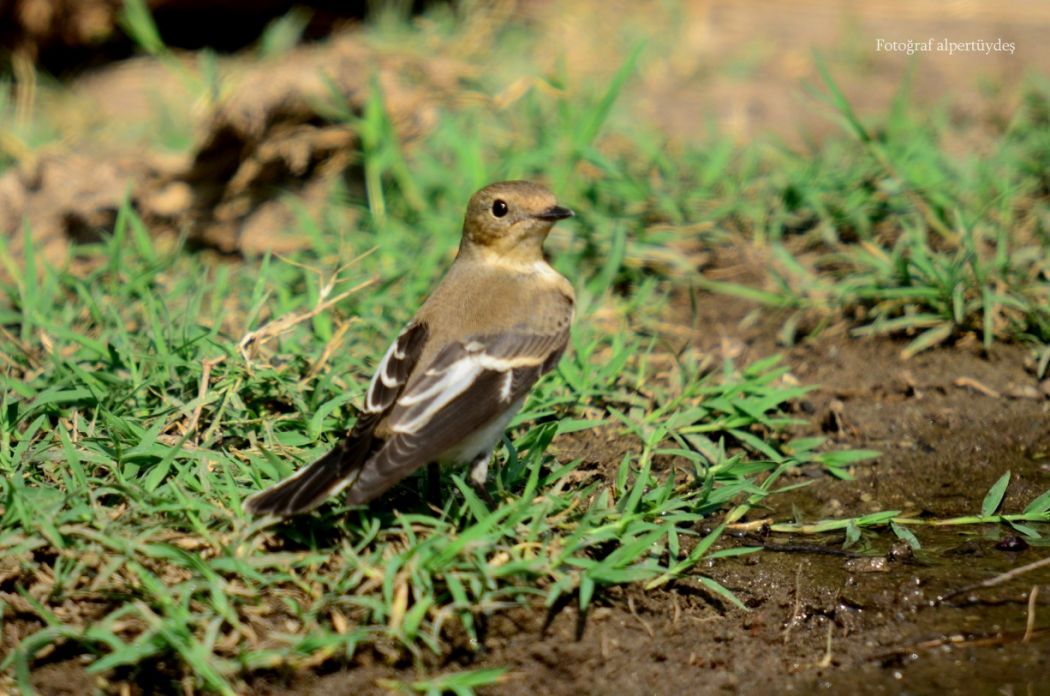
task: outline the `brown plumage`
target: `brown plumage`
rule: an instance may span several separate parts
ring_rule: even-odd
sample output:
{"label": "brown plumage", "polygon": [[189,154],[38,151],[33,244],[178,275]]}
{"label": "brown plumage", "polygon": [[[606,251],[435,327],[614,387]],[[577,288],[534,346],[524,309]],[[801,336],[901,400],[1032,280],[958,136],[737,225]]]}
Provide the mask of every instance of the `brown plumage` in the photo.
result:
{"label": "brown plumage", "polygon": [[363,410],[352,431],[333,451],[281,483],[246,500],[245,509],[254,514],[292,515],[310,510],[345,488],[350,504],[368,503],[423,465],[434,462],[471,465],[471,481],[478,486],[484,485],[493,447],[537,380],[556,365],[567,345],[575,304],[571,284],[545,261],[542,245],[554,222],[574,214],[559,205],[548,189],[528,181],[494,183],[477,192],[468,203],[459,253],[447,274],[387,351],[369,387]]}

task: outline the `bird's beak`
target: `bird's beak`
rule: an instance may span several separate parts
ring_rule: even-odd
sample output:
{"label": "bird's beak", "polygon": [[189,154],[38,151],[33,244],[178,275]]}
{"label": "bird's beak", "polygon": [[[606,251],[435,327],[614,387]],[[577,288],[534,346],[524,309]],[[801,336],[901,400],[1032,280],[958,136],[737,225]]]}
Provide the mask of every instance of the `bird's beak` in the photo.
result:
{"label": "bird's beak", "polygon": [[535,218],[547,221],[556,221],[573,217],[574,213],[571,209],[555,205],[538,214],[533,215]]}

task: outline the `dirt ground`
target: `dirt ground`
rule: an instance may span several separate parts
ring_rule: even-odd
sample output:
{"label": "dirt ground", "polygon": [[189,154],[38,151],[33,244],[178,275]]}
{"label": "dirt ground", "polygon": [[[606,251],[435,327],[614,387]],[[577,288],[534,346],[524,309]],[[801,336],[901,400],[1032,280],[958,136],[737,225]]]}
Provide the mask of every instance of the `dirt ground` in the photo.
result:
{"label": "dirt ground", "polygon": [[[248,684],[252,694],[384,693],[383,680],[406,682],[451,670],[506,666],[511,670],[503,683],[482,692],[528,696],[541,686],[549,694],[757,693],[1049,693],[1050,631],[1047,627],[1049,567],[993,587],[972,589],[977,583],[1045,556],[1045,550],[1027,544],[1007,528],[914,528],[924,547],[913,553],[886,530],[867,536],[857,548],[842,551],[842,535],[798,536],[739,530],[726,539],[726,544],[765,545],[772,551],[713,563],[702,570],[737,594],[750,609],[741,612],[685,580],[658,591],[618,588],[601,595],[585,617],[571,603],[557,610],[519,609],[489,618],[476,651],[462,645],[443,658],[427,655],[416,665],[407,657],[393,663],[377,650],[365,649],[349,664],[329,664],[313,672],[275,672],[254,676]],[[842,447],[879,449],[885,454],[874,463],[857,465],[853,481],[840,481],[818,472],[798,473],[791,484],[812,478],[813,485],[773,498],[773,508],[754,510],[748,519],[817,519],[890,509],[933,519],[976,513],[989,486],[1008,468],[1014,476],[1002,509],[1015,512],[1050,485],[1050,404],[1028,366],[1029,350],[1016,346],[997,346],[986,356],[975,346],[955,346],[929,351],[902,363],[901,342],[885,339],[853,339],[833,334],[783,351],[793,376],[820,387],[797,407],[811,422],[802,432],[826,435]],[[777,352],[778,317],[759,315],[746,302],[700,295],[700,317],[691,317],[684,297],[673,318],[700,327],[693,339],[698,348],[744,361]],[[33,674],[41,694],[84,694],[95,682],[78,663],[58,654]],[[559,453],[568,460],[586,449],[590,460],[615,466],[625,444],[596,431]],[[1024,642],[1030,591],[1037,585],[1035,632]],[[156,693],[149,674],[138,674],[129,693]]]}
{"label": "dirt ground", "polygon": [[[252,694],[382,693],[381,680],[407,681],[448,670],[503,665],[512,670],[504,682],[487,693],[531,695],[540,684],[545,693],[840,693],[1047,693],[1050,667],[1050,632],[1046,626],[1050,569],[1044,568],[1001,585],[951,594],[1046,555],[1004,529],[916,528],[924,549],[911,553],[884,530],[857,551],[841,551],[841,535],[809,537],[740,532],[728,543],[763,544],[779,551],[716,562],[704,571],[739,595],[751,611],[740,612],[685,581],[663,590],[617,589],[603,595],[585,617],[572,605],[553,612],[521,609],[490,618],[477,653],[463,648],[422,665],[390,664],[378,652],[363,651],[354,662],[307,673],[272,673],[252,679]],[[857,466],[853,481],[820,480],[788,496],[776,496],[774,509],[753,512],[751,517],[789,518],[796,512],[807,520],[893,508],[939,519],[978,511],[986,489],[1008,467],[1015,475],[1003,507],[1013,511],[1050,486],[1050,400],[1020,396],[1036,380],[1025,368],[1026,349],[1000,346],[984,357],[975,349],[954,347],[930,351],[902,364],[897,341],[837,339],[804,344],[785,353],[794,375],[820,386],[801,407],[813,413],[813,432],[823,431],[843,446],[881,449],[885,455],[875,463]],[[709,308],[696,343],[715,352],[728,346],[742,358],[770,353],[777,323],[770,317],[742,329],[750,306],[703,297],[701,305]],[[56,661],[33,673],[41,694],[81,694],[92,682],[75,661]],[[1029,593],[1038,584],[1043,590],[1036,603],[1036,631],[1029,642],[1024,641]],[[592,453],[617,449],[595,433]],[[150,693],[149,675],[141,675],[131,693]],[[958,384],[961,377],[987,388],[988,394]]]}
{"label": "dirt ground", "polygon": [[[744,600],[751,611],[741,612],[686,581],[650,593],[637,588],[607,591],[585,617],[571,605],[554,612],[520,609],[490,618],[478,650],[459,649],[444,658],[391,664],[379,653],[363,649],[352,664],[336,664],[308,673],[268,673],[251,679],[252,694],[382,693],[381,679],[408,681],[449,670],[507,665],[511,672],[492,694],[811,693],[1050,693],[1050,567],[990,588],[966,588],[1047,555],[1006,528],[975,527],[915,528],[924,548],[913,553],[884,530],[844,553],[841,535],[810,537],[740,531],[726,543],[761,544],[777,550],[718,562],[703,570]],[[773,499],[773,509],[752,511],[751,518],[812,520],[889,509],[936,519],[978,512],[987,488],[1008,468],[1014,475],[1003,508],[1015,512],[1050,485],[1050,402],[1031,369],[1028,349],[997,345],[988,355],[968,343],[929,351],[905,362],[900,357],[901,343],[886,339],[859,340],[834,332],[787,350],[776,345],[777,317],[756,315],[753,305],[701,295],[696,347],[745,361],[782,350],[795,378],[819,386],[799,408],[814,434],[825,434],[842,447],[879,449],[885,454],[874,463],[858,465],[850,482],[814,476],[813,485]],[[695,132],[708,115],[741,140],[781,123],[803,131],[814,110],[798,101],[798,82],[813,75],[812,46],[841,43],[843,33],[857,35],[860,79],[844,88],[864,112],[882,110],[898,85],[906,56],[874,57],[868,47],[870,37],[960,36],[976,26],[988,30],[976,38],[1004,37],[1018,43],[1017,56],[933,58],[917,74],[918,91],[956,98],[962,106],[988,103],[972,73],[979,68],[989,84],[1016,85],[1025,67],[1050,65],[1045,35],[1050,13],[1037,3],[1005,3],[993,17],[985,4],[965,2],[879,3],[848,17],[832,3],[804,2],[792,18],[774,20],[770,3],[729,4],[691,3],[681,52],[667,60],[665,72],[646,77],[647,104],[677,104],[651,116],[672,133]],[[77,660],[55,655],[32,675],[41,694],[87,694],[95,683]],[[746,62],[736,77],[715,77],[695,87],[719,55]],[[1024,641],[1030,593],[1037,586],[1035,631]],[[577,17],[549,16],[550,25],[571,35]],[[592,452],[617,450],[602,434],[593,434]],[[128,693],[157,693],[142,674]],[[684,299],[675,321],[692,325]]]}
{"label": "dirt ground", "polygon": [[[605,594],[584,617],[571,605],[554,612],[521,609],[490,619],[478,653],[458,649],[443,661],[414,666],[388,664],[377,654],[362,655],[354,664],[311,674],[271,674],[250,683],[256,694],[381,693],[380,680],[409,681],[444,670],[508,665],[510,676],[487,693],[531,695],[539,687],[550,694],[756,693],[1049,693],[1050,631],[1046,628],[1048,567],[991,588],[966,589],[987,579],[1046,556],[1006,528],[915,528],[924,548],[913,553],[886,530],[870,536],[858,548],[843,552],[841,535],[805,536],[739,532],[727,543],[758,544],[777,550],[714,563],[704,571],[736,593],[751,610],[743,613],[684,581],[666,590],[617,589]],[[819,519],[889,509],[936,519],[976,513],[989,486],[1008,468],[1014,475],[1003,509],[1015,512],[1050,485],[1050,401],[1030,390],[1037,385],[1022,347],[997,347],[988,355],[964,346],[934,350],[902,363],[899,341],[839,337],[803,344],[784,353],[795,377],[820,386],[800,408],[812,414],[811,433],[823,433],[844,447],[880,449],[884,454],[876,463],[857,466],[853,481],[837,481],[819,473],[814,485],[774,499],[774,508],[753,512],[751,517]],[[742,360],[775,352],[776,317],[755,318],[749,305],[701,296],[701,329],[695,343],[712,352],[729,349]],[[1035,632],[1024,642],[1030,591],[1039,584]],[[616,443],[595,432],[592,452],[608,452],[618,462]]]}

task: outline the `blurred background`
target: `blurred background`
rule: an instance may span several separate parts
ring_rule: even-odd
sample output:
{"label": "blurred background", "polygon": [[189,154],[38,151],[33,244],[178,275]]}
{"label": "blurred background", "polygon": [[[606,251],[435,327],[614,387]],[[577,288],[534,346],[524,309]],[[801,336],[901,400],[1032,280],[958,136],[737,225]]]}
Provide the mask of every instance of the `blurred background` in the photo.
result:
{"label": "blurred background", "polygon": [[[644,131],[654,147],[716,147],[763,142],[802,151],[840,129],[841,115],[820,98],[824,68],[861,118],[888,113],[897,97],[950,123],[942,144],[948,153],[979,154],[993,143],[1018,107],[1026,83],[1050,67],[1050,4],[1030,1],[982,2],[978,0],[848,3],[803,0],[786,11],[777,1],[599,2],[395,3],[161,0],[3,0],[0,4],[0,173],[0,230],[10,237],[26,215],[48,258],[63,258],[70,242],[90,240],[111,225],[123,196],[130,195],[152,230],[174,232],[223,251],[287,250],[298,245],[288,229],[293,214],[278,194],[292,191],[310,206],[329,194],[325,181],[338,174],[351,188],[364,182],[363,171],[345,176],[360,160],[362,143],[347,121],[362,115],[374,86],[406,152],[434,132],[441,117],[472,112],[490,128],[514,128],[535,95],[599,93],[629,61],[631,75],[618,88],[616,107],[603,114],[601,148],[616,150],[616,133]],[[994,48],[908,53],[885,46],[910,41],[986,42]]]}

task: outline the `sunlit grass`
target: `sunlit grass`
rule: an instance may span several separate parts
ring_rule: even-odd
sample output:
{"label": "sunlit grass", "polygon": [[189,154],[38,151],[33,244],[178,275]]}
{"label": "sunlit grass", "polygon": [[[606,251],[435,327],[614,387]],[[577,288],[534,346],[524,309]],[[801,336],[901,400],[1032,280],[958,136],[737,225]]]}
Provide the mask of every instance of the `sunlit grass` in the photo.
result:
{"label": "sunlit grass", "polygon": [[710,290],[736,295],[785,312],[784,342],[792,343],[806,335],[800,326],[818,327],[845,317],[854,327],[853,334],[909,337],[903,357],[968,336],[977,337],[986,349],[999,340],[1033,343],[1039,355],[1039,376],[1045,376],[1050,358],[1050,210],[1044,166],[1049,151],[1046,127],[1050,90],[1033,80],[1023,106],[986,159],[948,157],[940,144],[951,124],[938,117],[924,117],[910,104],[905,87],[886,118],[875,127],[862,124],[831,78],[825,73],[826,100],[850,137],[809,156],[788,155],[778,160],[782,171],[769,176],[764,221],[754,220],[743,231],[767,246],[771,263],[765,284],[759,287],[701,279],[700,285]]}
{"label": "sunlit grass", "polygon": [[[241,671],[351,656],[359,644],[388,641],[410,651],[441,651],[453,623],[474,642],[477,616],[534,599],[550,607],[570,597],[585,609],[602,586],[631,582],[659,584],[688,576],[735,602],[729,591],[694,570],[700,561],[749,549],[712,549],[723,528],[700,535],[703,518],[732,506],[749,506],[774,493],[780,473],[810,463],[836,470],[870,453],[819,452],[817,440],[789,441],[777,434],[794,422],[783,410],[807,389],[783,383],[776,361],[708,374],[695,352],[670,357],[641,335],[604,333],[583,316],[573,336],[573,351],[527,404],[499,455],[505,464],[492,484],[502,504],[491,511],[455,473],[447,480],[444,510],[428,510],[407,485],[395,500],[365,510],[344,508],[336,501],[315,514],[266,529],[240,512],[241,499],[322,453],[348,427],[376,356],[440,270],[439,258],[404,269],[401,285],[366,287],[279,337],[279,342],[245,360],[237,348],[245,331],[320,303],[324,281],[307,266],[270,258],[230,270],[182,250],[157,251],[131,211],[123,210],[112,238],[87,254],[97,266],[84,278],[35,266],[31,244],[6,292],[4,397],[0,409],[0,548],[19,567],[20,614],[43,625],[6,658],[26,686],[33,655],[56,641],[72,642],[98,657],[88,671],[102,673],[173,655],[210,688],[226,692]],[[612,480],[546,453],[550,440],[598,427],[624,429],[632,450],[616,463]],[[587,307],[615,307],[626,316],[660,304],[660,291],[645,283],[638,298],[616,296],[610,288],[623,257],[614,256],[578,280]],[[410,258],[383,247],[347,267],[333,295]],[[107,596],[87,623],[69,614],[68,601]],[[679,462],[655,466],[655,456]]]}
{"label": "sunlit grass", "polygon": [[[478,152],[463,135],[478,114],[448,115],[425,148],[404,156],[379,100],[349,120],[362,135],[366,196],[356,201],[337,191],[329,207],[299,220],[313,247],[291,259],[269,257],[231,267],[187,251],[180,243],[158,246],[127,204],[107,241],[77,249],[89,271],[79,276],[38,265],[28,234],[23,258],[5,264],[14,281],[3,286],[3,401],[0,405],[0,546],[21,589],[15,615],[40,624],[3,662],[27,689],[34,657],[56,643],[74,644],[94,658],[88,672],[117,676],[165,658],[213,691],[229,692],[253,670],[350,658],[361,644],[392,646],[410,653],[441,652],[457,634],[476,646],[479,617],[521,603],[590,605],[609,584],[695,582],[739,605],[731,593],[698,569],[700,562],[752,550],[717,547],[723,526],[703,532],[705,518],[729,509],[731,520],[776,491],[783,472],[811,464],[845,476],[850,463],[874,454],[823,452],[819,439],[789,440],[790,403],[805,393],[774,360],[716,370],[692,349],[670,351],[651,324],[666,310],[673,285],[626,261],[663,246],[644,223],[652,191],[621,159],[602,159],[606,177],[580,177],[574,172],[584,159],[600,161],[595,139],[633,65],[633,56],[607,90],[588,98],[530,95],[511,143],[497,129]],[[415,479],[369,509],[347,509],[336,500],[315,514],[267,528],[241,513],[241,500],[327,450],[349,426],[378,355],[439,277],[457,246],[463,203],[479,181],[538,174],[562,183],[558,195],[578,210],[578,220],[559,241],[554,261],[578,286],[580,313],[569,355],[528,401],[498,455],[504,465],[491,484],[501,504],[490,510],[456,473],[446,479],[444,510],[429,510],[414,491]],[[551,457],[547,446],[557,437],[583,437],[596,428],[621,433],[627,452],[600,472]],[[242,336],[299,313],[310,316],[244,354]],[[338,210],[359,207],[360,228],[337,229]],[[632,329],[624,333],[605,330],[593,319],[599,310]],[[71,612],[72,602],[98,597],[88,618]],[[553,139],[545,127],[556,118],[565,137]],[[464,685],[499,675],[464,676]]]}

